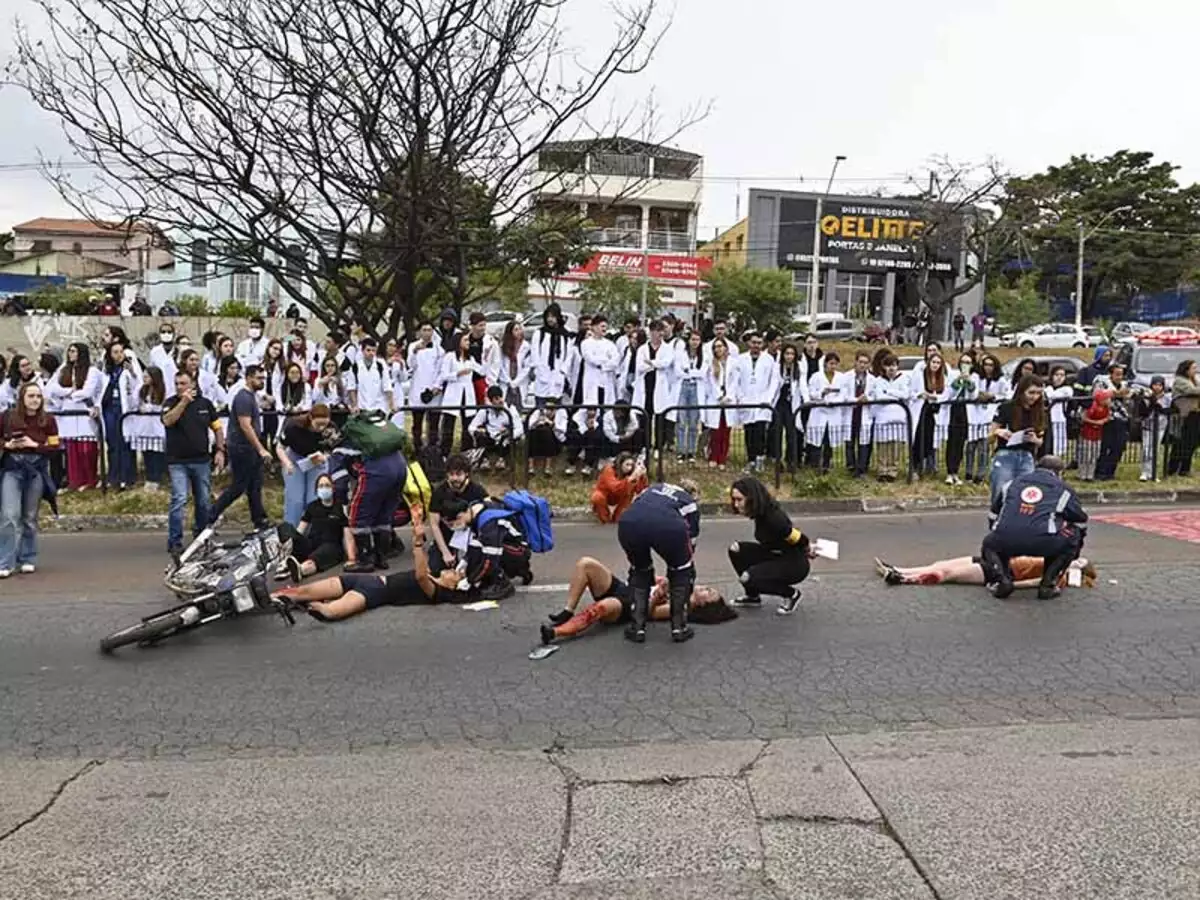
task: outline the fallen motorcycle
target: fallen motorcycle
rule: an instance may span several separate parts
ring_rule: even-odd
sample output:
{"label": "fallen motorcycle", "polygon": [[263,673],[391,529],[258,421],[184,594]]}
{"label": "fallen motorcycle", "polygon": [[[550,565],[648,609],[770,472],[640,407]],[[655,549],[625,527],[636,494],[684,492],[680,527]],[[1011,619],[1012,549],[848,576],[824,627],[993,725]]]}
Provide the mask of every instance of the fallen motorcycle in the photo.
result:
{"label": "fallen motorcycle", "polygon": [[267,585],[267,578],[290,551],[288,544],[281,541],[275,529],[270,528],[248,534],[236,542],[219,542],[213,528],[203,531],[168,568],[164,576],[164,584],[183,602],[173,608],[146,616],[138,623],[108,635],[100,641],[100,651],[107,653],[126,645],[150,646],[166,638],[221,620],[264,611],[276,612],[290,625],[294,624],[294,603],[272,597]]}

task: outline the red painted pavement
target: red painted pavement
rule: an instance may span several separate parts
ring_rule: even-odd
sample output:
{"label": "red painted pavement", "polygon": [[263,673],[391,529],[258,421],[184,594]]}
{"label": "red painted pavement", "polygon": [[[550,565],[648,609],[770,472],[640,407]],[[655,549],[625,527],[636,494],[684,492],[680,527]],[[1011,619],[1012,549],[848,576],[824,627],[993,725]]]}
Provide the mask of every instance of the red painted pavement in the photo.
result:
{"label": "red painted pavement", "polygon": [[1139,531],[1147,532],[1192,543],[1200,543],[1200,510],[1180,510],[1137,513],[1104,514],[1091,516],[1090,520],[1119,525]]}

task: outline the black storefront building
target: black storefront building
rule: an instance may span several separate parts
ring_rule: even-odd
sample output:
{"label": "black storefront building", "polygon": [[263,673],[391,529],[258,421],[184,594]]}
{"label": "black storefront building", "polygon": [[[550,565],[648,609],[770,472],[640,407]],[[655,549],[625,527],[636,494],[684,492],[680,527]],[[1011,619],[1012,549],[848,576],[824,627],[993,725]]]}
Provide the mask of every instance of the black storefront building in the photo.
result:
{"label": "black storefront building", "polygon": [[[875,320],[891,326],[907,310],[915,311],[919,302],[913,275],[915,253],[913,249],[925,226],[919,205],[905,199],[834,195],[822,196],[818,222],[818,194],[758,189],[749,190],[748,266],[759,268],[782,268],[791,271],[799,300],[797,314],[807,313],[815,227],[820,229],[820,313],[835,313],[857,320]],[[929,265],[934,276],[953,286],[965,266],[965,252],[959,247],[940,252]],[[954,307],[961,307],[968,318],[982,307],[983,287],[977,286],[954,299]]]}

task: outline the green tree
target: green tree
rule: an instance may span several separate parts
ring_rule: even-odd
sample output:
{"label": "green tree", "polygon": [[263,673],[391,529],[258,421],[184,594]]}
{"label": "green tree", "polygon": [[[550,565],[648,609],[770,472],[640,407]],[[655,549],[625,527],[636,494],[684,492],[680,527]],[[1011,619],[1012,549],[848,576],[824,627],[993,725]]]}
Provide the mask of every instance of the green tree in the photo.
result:
{"label": "green tree", "polygon": [[92,300],[96,292],[84,289],[53,285],[47,285],[37,289],[30,294],[32,308],[38,309],[61,315],[89,315],[95,313],[96,303]]}
{"label": "green tree", "polygon": [[[580,301],[582,309],[591,314],[602,313],[612,322],[619,322],[628,317],[641,315],[643,288],[642,280],[619,274],[594,274],[577,289],[576,296]],[[655,284],[647,283],[645,313],[650,317],[656,316],[661,310],[661,292]]]}
{"label": "green tree", "polygon": [[258,309],[243,301],[228,299],[218,309],[216,314],[221,317],[232,318],[245,319],[255,315],[262,315]]}
{"label": "green tree", "polygon": [[1017,331],[1023,330],[1037,324],[1050,321],[1050,304],[1048,298],[1038,291],[1039,276],[1034,272],[1023,277],[1013,287],[997,286],[988,291],[987,305],[993,312],[999,323]]}
{"label": "green tree", "polygon": [[790,271],[747,268],[729,265],[722,265],[713,267],[704,277],[704,302],[710,306],[714,317],[734,320],[739,330],[750,328],[763,328],[793,321],[797,300]]}
{"label": "green tree", "polygon": [[7,262],[13,260],[13,253],[10,247],[13,237],[12,232],[0,232],[0,262]]}
{"label": "green tree", "polygon": [[199,316],[208,316],[210,312],[206,298],[199,295],[182,295],[175,299],[175,305],[178,310],[180,316],[194,317]]}
{"label": "green tree", "polygon": [[1009,180],[1006,203],[1011,215],[1021,221],[1025,254],[1044,275],[1043,286],[1054,295],[1066,298],[1074,289],[1080,224],[1088,236],[1085,247],[1084,313],[1088,312],[1100,295],[1128,300],[1140,293],[1167,290],[1178,286],[1196,267],[1200,256],[1196,234],[1200,232],[1200,185],[1181,187],[1175,177],[1176,165],[1155,161],[1152,153],[1123,150],[1098,160],[1082,154],[1033,176]]}

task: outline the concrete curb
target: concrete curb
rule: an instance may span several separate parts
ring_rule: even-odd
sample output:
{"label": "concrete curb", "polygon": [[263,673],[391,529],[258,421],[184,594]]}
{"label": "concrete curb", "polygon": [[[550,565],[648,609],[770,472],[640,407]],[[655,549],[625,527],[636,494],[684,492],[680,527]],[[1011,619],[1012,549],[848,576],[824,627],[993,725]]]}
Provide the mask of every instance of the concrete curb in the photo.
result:
{"label": "concrete curb", "polygon": [[[857,514],[912,513],[988,508],[987,496],[964,496],[818,499],[812,500],[783,500],[780,505],[790,514],[808,516]],[[163,531],[167,530],[167,516],[163,514],[130,515],[65,515],[43,521],[43,530],[64,532]],[[1128,505],[1170,505],[1184,503],[1200,503],[1200,489],[1175,491],[1091,491],[1078,493],[1085,506]],[[588,522],[593,518],[590,507],[560,507],[554,510],[554,519],[565,522]],[[716,517],[729,514],[726,504],[702,503],[701,508],[703,516]]]}

